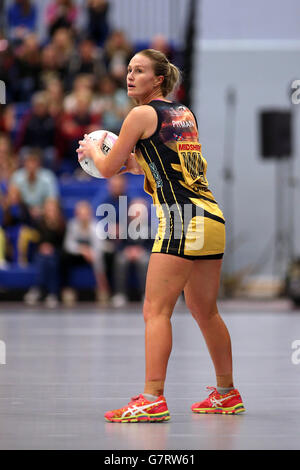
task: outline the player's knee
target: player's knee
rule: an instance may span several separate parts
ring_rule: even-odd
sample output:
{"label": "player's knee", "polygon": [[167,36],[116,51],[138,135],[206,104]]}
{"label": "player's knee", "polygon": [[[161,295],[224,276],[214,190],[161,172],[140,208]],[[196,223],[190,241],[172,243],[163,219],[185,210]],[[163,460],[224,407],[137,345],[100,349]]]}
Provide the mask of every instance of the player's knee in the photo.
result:
{"label": "player's knee", "polygon": [[218,312],[218,310],[215,304],[207,304],[191,303],[191,302],[186,304],[191,313],[193,317],[197,322],[200,326],[205,326]]}
{"label": "player's knee", "polygon": [[161,302],[158,300],[152,300],[146,297],[144,302],[143,311],[144,321],[146,322],[161,315],[164,315],[170,317],[172,313],[173,308],[171,304],[169,302],[165,301],[166,302]]}

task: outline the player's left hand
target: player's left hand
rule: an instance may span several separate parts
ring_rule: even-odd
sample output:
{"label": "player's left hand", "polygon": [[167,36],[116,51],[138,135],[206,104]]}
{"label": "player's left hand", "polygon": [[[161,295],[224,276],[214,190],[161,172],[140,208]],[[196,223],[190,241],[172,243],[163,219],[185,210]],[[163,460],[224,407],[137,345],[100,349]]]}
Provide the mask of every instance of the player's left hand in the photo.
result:
{"label": "player's left hand", "polygon": [[107,133],[105,133],[98,142],[92,139],[86,134],[84,135],[84,139],[79,141],[79,146],[76,150],[76,151],[78,155],[78,161],[80,161],[87,157],[92,159],[95,160],[99,154],[105,157],[101,149],[102,149],[103,143],[106,137]]}

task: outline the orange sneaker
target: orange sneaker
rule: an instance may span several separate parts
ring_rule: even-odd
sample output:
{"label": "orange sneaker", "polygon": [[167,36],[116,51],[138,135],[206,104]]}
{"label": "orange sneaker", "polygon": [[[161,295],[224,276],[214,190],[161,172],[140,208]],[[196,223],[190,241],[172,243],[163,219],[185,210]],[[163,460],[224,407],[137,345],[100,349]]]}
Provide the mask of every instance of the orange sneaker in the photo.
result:
{"label": "orange sneaker", "polygon": [[158,422],[167,421],[171,418],[169,412],[165,398],[162,396],[158,397],[155,401],[150,401],[145,398],[142,394],[138,395],[138,396],[131,398],[131,402],[126,406],[120,409],[115,410],[106,412],[104,416],[105,416],[106,421],[113,422],[123,423],[136,422]]}
{"label": "orange sneaker", "polygon": [[208,398],[200,402],[195,403],[191,406],[191,410],[196,413],[228,414],[235,414],[240,413],[245,411],[244,405],[241,397],[237,389],[233,389],[228,394],[220,395],[215,387],[207,387],[208,390],[212,390]]}

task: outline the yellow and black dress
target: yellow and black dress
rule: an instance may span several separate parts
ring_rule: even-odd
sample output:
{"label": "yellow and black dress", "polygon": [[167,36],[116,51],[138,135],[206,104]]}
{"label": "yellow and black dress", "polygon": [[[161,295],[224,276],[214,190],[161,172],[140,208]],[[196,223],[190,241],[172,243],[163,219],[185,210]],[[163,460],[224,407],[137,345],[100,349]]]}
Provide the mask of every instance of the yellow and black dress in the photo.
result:
{"label": "yellow and black dress", "polygon": [[148,104],[155,109],[158,117],[158,124],[155,132],[150,138],[138,140],[136,147],[136,157],[139,164],[145,172],[144,190],[152,196],[159,222],[158,229],[152,250],[153,253],[164,253],[190,259],[217,259],[223,257],[225,246],[225,220],[222,212],[208,187],[206,176],[207,163],[201,152],[201,145],[198,141],[198,134],[196,122],[193,113],[186,107],[179,103],[160,100],[154,100]]}

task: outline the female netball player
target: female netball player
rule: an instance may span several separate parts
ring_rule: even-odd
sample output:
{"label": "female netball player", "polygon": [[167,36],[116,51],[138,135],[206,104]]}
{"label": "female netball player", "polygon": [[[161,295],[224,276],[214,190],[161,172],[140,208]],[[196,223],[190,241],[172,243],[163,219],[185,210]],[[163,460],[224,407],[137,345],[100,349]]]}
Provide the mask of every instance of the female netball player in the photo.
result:
{"label": "female netball player", "polygon": [[223,215],[208,186],[206,175],[207,164],[201,153],[195,117],[187,107],[167,99],[179,79],[179,70],[160,52],[149,49],[137,53],[129,62],[127,78],[128,96],[135,100],[137,106],[130,111],[123,123],[118,139],[107,157],[100,150],[102,141],[97,145],[87,136],[79,142],[80,146],[77,150],[79,161],[86,156],[92,157],[95,164],[104,177],[108,178],[120,172],[125,164],[125,171],[136,174],[145,173],[145,189],[152,197],[157,209],[159,225],[148,267],[143,311],[145,323],[145,383],[144,392],[131,399],[130,403],[122,408],[107,412],[104,417],[111,422],[168,421],[170,417],[166,401],[163,395],[168,362],[172,346],[171,316],[177,300],[183,289],[187,306],[198,324],[205,339],[216,372],[216,387],[207,387],[213,389],[208,398],[191,406],[192,411],[198,413],[214,413],[233,414],[245,411],[241,396],[233,384],[231,342],[227,328],[219,314],[216,302],[219,286],[221,266],[225,247],[225,223]]}

